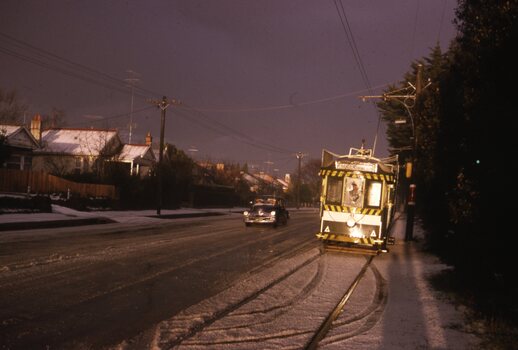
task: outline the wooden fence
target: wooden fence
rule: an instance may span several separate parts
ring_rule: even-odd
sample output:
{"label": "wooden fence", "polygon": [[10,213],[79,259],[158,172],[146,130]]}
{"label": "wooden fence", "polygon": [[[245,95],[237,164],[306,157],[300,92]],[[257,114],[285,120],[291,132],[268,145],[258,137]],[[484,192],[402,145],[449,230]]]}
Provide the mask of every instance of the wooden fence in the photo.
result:
{"label": "wooden fence", "polygon": [[5,169],[0,169],[0,191],[4,192],[35,193],[43,194],[62,193],[66,195],[68,191],[72,194],[84,197],[104,197],[114,199],[116,198],[116,186],[110,185],[79,183],[68,180],[40,171]]}

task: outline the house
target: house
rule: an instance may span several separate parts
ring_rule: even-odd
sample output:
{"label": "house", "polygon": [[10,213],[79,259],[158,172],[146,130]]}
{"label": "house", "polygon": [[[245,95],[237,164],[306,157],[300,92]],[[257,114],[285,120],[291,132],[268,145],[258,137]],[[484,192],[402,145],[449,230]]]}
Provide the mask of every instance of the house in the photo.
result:
{"label": "house", "polygon": [[35,152],[33,170],[42,170],[50,173],[59,174],[75,173],[102,172],[104,161],[109,160],[116,156],[121,150],[123,146],[116,130],[88,129],[64,128],[59,128],[55,129],[51,129],[41,132],[40,149]]}
{"label": "house", "polygon": [[5,160],[2,156],[2,164],[0,164],[0,168],[16,169],[23,170],[28,170],[32,169],[33,157],[33,152],[39,148],[39,144],[38,142],[27,128],[23,126],[7,125],[0,125],[0,137],[4,137],[3,150]]}
{"label": "house", "polygon": [[31,121],[30,129],[19,125],[0,125],[0,168],[41,171],[57,175],[61,175],[74,173],[78,174],[96,172],[100,175],[104,170],[107,163],[122,163],[123,168],[127,168],[130,174],[142,177],[149,176],[156,161],[155,155],[152,149],[152,137],[148,132],[145,144],[123,144],[117,130],[111,129],[77,128],[54,128],[42,130],[41,116],[35,115]]}
{"label": "house", "polygon": [[149,132],[146,137],[146,144],[125,144],[116,159],[116,161],[129,164],[130,168],[130,174],[139,176],[140,178],[150,175],[154,163],[156,163],[156,158],[152,149],[152,138]]}

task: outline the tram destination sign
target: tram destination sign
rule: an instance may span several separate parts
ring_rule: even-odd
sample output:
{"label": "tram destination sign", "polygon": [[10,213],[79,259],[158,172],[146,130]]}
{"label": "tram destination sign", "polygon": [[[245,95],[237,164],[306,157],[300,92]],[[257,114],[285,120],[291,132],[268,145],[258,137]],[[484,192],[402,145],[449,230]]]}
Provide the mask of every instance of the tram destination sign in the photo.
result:
{"label": "tram destination sign", "polygon": [[342,162],[344,161],[336,161],[335,164],[336,169],[345,170],[359,171],[372,172],[377,172],[377,164],[375,163],[371,163],[352,161]]}

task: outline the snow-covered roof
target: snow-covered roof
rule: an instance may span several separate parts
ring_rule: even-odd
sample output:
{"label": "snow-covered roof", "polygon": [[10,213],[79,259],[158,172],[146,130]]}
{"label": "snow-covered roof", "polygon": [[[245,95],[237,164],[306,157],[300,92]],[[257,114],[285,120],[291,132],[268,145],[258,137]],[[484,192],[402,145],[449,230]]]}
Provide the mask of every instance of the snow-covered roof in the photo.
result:
{"label": "snow-covered roof", "polygon": [[261,174],[256,174],[254,175],[255,177],[260,179],[268,183],[272,183],[274,182],[274,178],[271,175],[263,173],[259,173]]}
{"label": "snow-covered roof", "polygon": [[274,180],[276,181],[286,188],[289,187],[289,183],[281,179],[277,178]]}
{"label": "snow-covered roof", "polygon": [[18,125],[4,125],[0,124],[0,134],[5,134],[7,140],[7,144],[11,146],[25,148],[30,149],[34,149],[39,147],[37,140],[33,136],[27,129],[26,127]]}
{"label": "snow-covered roof", "polygon": [[245,172],[242,176],[243,179],[249,183],[254,184],[258,184],[259,182],[259,180],[251,175],[246,173]]}
{"label": "snow-covered roof", "polygon": [[133,161],[137,159],[155,160],[155,156],[151,149],[151,146],[147,145],[125,144],[119,156],[119,161]]}
{"label": "snow-covered roof", "polygon": [[2,133],[2,135],[5,131],[5,136],[8,137],[18,131],[22,128],[22,126],[8,125],[1,125],[0,123],[0,133]]}
{"label": "snow-covered roof", "polygon": [[82,129],[72,129],[63,128],[59,129],[50,129],[42,132],[42,140],[43,152],[57,153],[73,155],[86,155],[97,156],[101,155],[106,146],[115,139],[119,138],[116,130]]}

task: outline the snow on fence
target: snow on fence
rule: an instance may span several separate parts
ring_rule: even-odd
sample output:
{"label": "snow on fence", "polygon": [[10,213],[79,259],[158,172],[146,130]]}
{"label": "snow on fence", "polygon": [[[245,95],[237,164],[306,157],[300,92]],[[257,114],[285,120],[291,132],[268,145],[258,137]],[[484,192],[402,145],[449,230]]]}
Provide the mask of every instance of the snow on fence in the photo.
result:
{"label": "snow on fence", "polygon": [[111,185],[79,183],[68,180],[40,171],[21,170],[9,169],[0,169],[0,191],[7,192],[36,193],[43,194],[62,193],[66,194],[70,191],[71,194],[79,195],[81,197],[102,197],[116,199],[116,190],[115,186]]}

